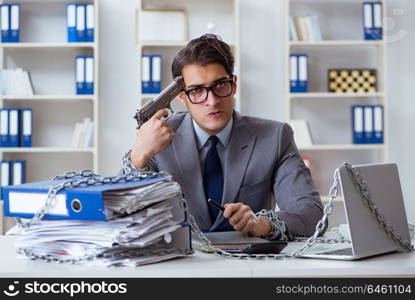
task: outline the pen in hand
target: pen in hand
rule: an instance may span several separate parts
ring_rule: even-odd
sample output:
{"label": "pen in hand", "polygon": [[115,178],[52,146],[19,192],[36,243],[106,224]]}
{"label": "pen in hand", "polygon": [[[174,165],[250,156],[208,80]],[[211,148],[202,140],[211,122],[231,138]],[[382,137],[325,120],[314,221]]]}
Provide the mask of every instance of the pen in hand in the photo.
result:
{"label": "pen in hand", "polygon": [[217,203],[211,199],[210,198],[207,200],[209,204],[214,206],[223,212],[225,209],[225,208]]}

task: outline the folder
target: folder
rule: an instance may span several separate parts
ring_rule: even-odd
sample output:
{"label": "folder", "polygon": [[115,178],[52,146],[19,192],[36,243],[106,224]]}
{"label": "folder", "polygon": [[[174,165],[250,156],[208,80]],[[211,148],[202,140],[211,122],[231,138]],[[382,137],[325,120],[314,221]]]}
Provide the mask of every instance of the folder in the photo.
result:
{"label": "folder", "polygon": [[[107,220],[105,205],[103,198],[104,192],[118,190],[122,193],[124,189],[135,188],[165,180],[167,176],[158,176],[158,177],[136,180],[120,183],[79,187],[62,190],[57,194],[52,206],[46,212],[43,219],[48,220],[89,220],[102,221]],[[2,190],[2,198],[4,202],[4,216],[30,218],[44,205],[47,198],[48,190],[53,187],[68,180],[53,180],[51,181],[33,182],[15,186],[8,186]]]}
{"label": "folder", "polygon": [[352,105],[352,122],[353,142],[355,144],[361,144],[365,142],[364,133],[364,117],[363,106],[358,105],[354,105],[353,107]]}
{"label": "folder", "polygon": [[86,56],[85,59],[85,94],[94,94],[94,57],[92,56]]}
{"label": "folder", "polygon": [[75,42],[77,41],[76,22],[76,4],[72,3],[68,4],[67,5],[67,41],[70,42]]}
{"label": "folder", "polygon": [[10,6],[10,31],[9,35],[10,41],[16,43],[20,41],[20,5],[18,4],[13,4],[11,5]]}
{"label": "folder", "polygon": [[374,111],[373,115],[374,119],[374,143],[384,143],[384,129],[383,110],[383,106],[381,105],[375,105],[374,107]]}
{"label": "folder", "polygon": [[149,55],[143,55],[142,58],[142,67],[141,65],[142,73],[142,92],[143,94],[150,93],[152,92],[151,83],[151,56]]}
{"label": "folder", "polygon": [[0,17],[1,27],[0,25],[1,33],[1,42],[10,42],[10,35],[9,37],[10,31],[10,16],[9,5],[0,5]]}
{"label": "folder", "polygon": [[10,161],[5,160],[1,160],[0,163],[0,183],[1,187],[5,187],[10,185],[11,181],[10,180]]}
{"label": "folder", "polygon": [[152,55],[151,58],[151,86],[152,84],[151,92],[153,93],[157,93],[157,94],[161,92],[161,67],[162,69],[161,55]]}
{"label": "folder", "polygon": [[297,56],[295,55],[290,55],[290,92],[292,93],[296,92],[297,88],[298,76],[298,63]]}
{"label": "folder", "polygon": [[21,141],[20,145],[23,147],[31,147],[32,145],[32,109],[30,108],[23,108],[21,112],[21,121],[22,119],[21,128]]}
{"label": "folder", "polygon": [[373,143],[374,141],[373,119],[373,108],[371,105],[367,105],[365,106],[364,107],[364,137],[365,143]]}
{"label": "folder", "polygon": [[85,94],[85,89],[86,91],[85,84],[86,86],[85,77],[85,57],[83,56],[76,56],[75,61],[75,74],[76,80],[75,78],[76,84],[76,94]]}
{"label": "folder", "polygon": [[20,113],[19,109],[11,108],[9,110],[8,108],[9,114],[9,143],[8,147],[19,147],[20,143]]}
{"label": "folder", "polygon": [[9,130],[9,113],[7,108],[1,108],[0,111],[0,147],[8,147],[9,145],[9,137],[10,139]]}
{"label": "folder", "polygon": [[373,5],[373,23],[372,34],[376,40],[382,40],[383,36],[383,26],[382,22],[383,18],[382,9],[382,3],[380,2],[374,2]]}
{"label": "folder", "polygon": [[94,18],[95,14],[94,9],[94,5],[92,4],[87,4],[86,7],[86,29],[85,40],[88,42],[93,42],[94,40],[94,34],[95,20]]}
{"label": "folder", "polygon": [[298,88],[297,92],[307,92],[308,90],[308,78],[307,55],[303,54],[299,55],[298,56]]}
{"label": "folder", "polygon": [[11,173],[10,171],[11,177],[11,185],[19,185],[25,183],[25,168],[26,162],[23,160],[14,160],[12,161],[11,162]]}
{"label": "folder", "polygon": [[77,4],[76,7],[76,41],[79,42],[84,42],[86,41],[85,32],[85,22],[86,6],[81,4]]}

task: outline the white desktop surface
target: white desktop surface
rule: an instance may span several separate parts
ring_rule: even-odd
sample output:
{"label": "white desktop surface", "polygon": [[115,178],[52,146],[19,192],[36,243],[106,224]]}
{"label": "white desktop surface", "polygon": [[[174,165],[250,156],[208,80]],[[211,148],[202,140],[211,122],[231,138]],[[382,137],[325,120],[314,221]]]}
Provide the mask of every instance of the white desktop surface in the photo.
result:
{"label": "white desktop surface", "polygon": [[[17,257],[14,247],[15,236],[0,236],[0,243],[1,254],[0,259],[0,277],[4,278],[21,277],[42,277],[55,278],[62,277],[66,278],[71,277],[148,277],[188,278],[207,277],[343,277],[415,277],[415,253],[396,253],[378,256],[355,261],[339,261],[301,258],[275,261],[271,260],[250,260],[228,259],[196,251],[195,255],[138,267],[109,268],[99,267],[91,267],[87,266],[50,262],[35,261]],[[303,244],[301,243],[290,243],[285,251],[290,252]]]}

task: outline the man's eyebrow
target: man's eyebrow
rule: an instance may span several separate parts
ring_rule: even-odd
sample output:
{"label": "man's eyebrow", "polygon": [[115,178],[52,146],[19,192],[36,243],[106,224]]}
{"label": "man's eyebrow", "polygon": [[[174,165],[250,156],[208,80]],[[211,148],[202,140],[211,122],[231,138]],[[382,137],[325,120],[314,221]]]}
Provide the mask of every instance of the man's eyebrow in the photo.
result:
{"label": "man's eyebrow", "polygon": [[[228,79],[229,79],[229,76],[226,76],[222,77],[218,79],[214,80],[212,84]],[[194,88],[206,86],[207,85],[199,84],[192,84],[194,85],[190,85],[186,88],[190,89],[188,88]]]}

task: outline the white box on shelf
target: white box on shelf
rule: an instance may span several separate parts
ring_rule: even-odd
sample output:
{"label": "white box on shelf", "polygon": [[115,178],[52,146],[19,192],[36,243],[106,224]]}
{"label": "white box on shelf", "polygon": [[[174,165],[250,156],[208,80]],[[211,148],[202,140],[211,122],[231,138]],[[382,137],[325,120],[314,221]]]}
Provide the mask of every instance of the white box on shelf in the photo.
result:
{"label": "white box on shelf", "polygon": [[138,31],[140,40],[145,41],[180,41],[185,42],[188,40],[187,19],[187,15],[185,10],[171,9],[143,9],[139,18]]}
{"label": "white box on shelf", "polygon": [[292,129],[293,129],[294,135],[294,139],[297,146],[298,147],[305,147],[312,146],[313,142],[311,134],[309,129],[308,122],[305,120],[291,120],[288,122]]}

